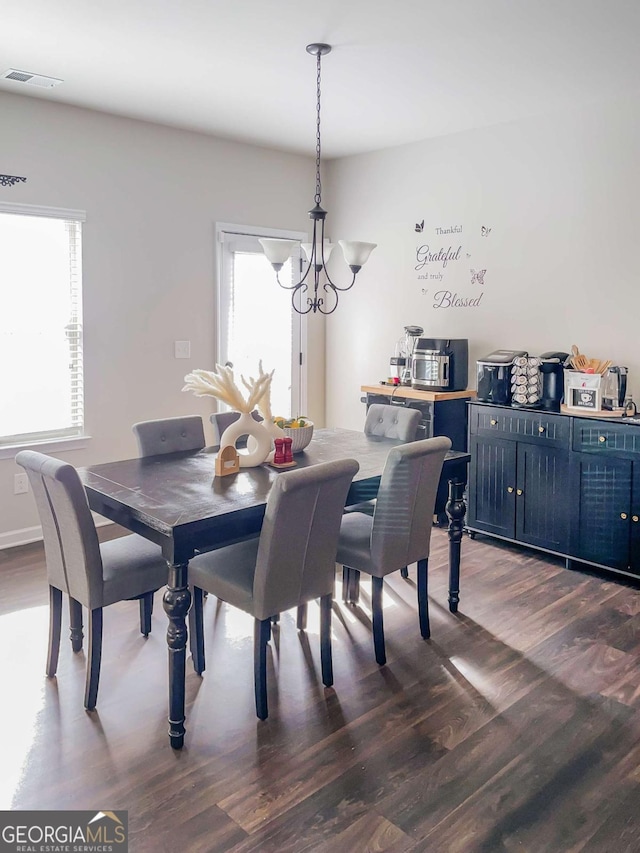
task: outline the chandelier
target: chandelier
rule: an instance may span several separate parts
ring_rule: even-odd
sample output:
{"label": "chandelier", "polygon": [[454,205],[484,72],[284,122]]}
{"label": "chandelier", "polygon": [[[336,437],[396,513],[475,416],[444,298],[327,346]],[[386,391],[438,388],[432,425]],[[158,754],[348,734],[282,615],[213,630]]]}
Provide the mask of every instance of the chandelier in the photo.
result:
{"label": "chandelier", "polygon": [[314,313],[331,314],[338,307],[338,292],[349,290],[355,282],[356,276],[377,244],[354,241],[338,241],[353,276],[351,283],[343,287],[336,285],[329,276],[326,265],[334,246],[325,236],[325,221],[327,213],[321,206],[321,176],[320,172],[321,156],[321,57],[332,51],[330,44],[314,43],[306,46],[307,53],[317,57],[316,150],[316,180],[314,206],[308,213],[313,223],[312,242],[301,244],[307,259],[307,265],[299,281],[292,285],[283,284],[279,277],[279,272],[293,252],[294,240],[263,238],[259,240],[269,261],[276,273],[276,280],[281,287],[293,291],[291,299],[293,309],[300,314]]}

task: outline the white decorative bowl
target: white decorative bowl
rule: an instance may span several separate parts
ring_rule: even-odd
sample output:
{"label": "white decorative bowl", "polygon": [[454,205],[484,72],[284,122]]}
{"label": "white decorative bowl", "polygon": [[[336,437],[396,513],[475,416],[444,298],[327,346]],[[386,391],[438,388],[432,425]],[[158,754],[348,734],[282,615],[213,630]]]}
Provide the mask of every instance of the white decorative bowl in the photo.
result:
{"label": "white decorative bowl", "polygon": [[294,428],[292,427],[286,427],[282,429],[283,434],[292,439],[292,453],[297,453],[303,451],[309,444],[312,438],[314,427],[313,423],[308,422],[307,426]]}

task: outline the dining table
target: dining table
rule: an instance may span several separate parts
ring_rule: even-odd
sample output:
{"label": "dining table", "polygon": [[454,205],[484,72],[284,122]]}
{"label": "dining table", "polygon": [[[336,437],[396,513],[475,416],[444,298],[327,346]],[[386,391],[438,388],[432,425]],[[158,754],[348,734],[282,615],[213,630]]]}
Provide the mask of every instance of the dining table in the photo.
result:
{"label": "dining table", "polygon": [[[199,450],[128,459],[78,469],[90,507],[94,512],[159,545],[168,567],[167,586],[162,601],[168,618],[167,641],[169,661],[169,737],[171,746],[176,749],[183,747],[185,732],[185,678],[187,639],[187,616],[191,602],[188,573],[189,560],[197,553],[222,547],[259,534],[270,489],[282,471],[267,464],[242,468],[234,475],[214,476],[214,463],[217,447]],[[389,450],[404,442],[345,429],[317,429],[306,449],[293,457],[298,468],[345,458],[355,458],[360,466],[347,497],[346,506],[352,505],[376,492]],[[460,549],[466,507],[463,498],[469,453],[450,451],[445,460],[440,483],[448,483],[447,515],[449,520],[449,609],[457,612],[459,597]]]}

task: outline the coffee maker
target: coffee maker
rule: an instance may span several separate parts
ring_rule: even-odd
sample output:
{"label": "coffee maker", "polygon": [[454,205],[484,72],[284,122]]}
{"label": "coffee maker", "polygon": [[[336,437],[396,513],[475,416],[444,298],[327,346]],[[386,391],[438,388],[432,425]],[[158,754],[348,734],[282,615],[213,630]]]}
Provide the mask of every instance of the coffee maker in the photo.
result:
{"label": "coffee maker", "polygon": [[621,366],[610,366],[603,377],[602,388],[602,408],[614,411],[623,409],[627,391],[627,382],[628,368]]}
{"label": "coffee maker", "polygon": [[570,356],[567,352],[554,351],[541,354],[541,362],[539,368],[542,378],[542,387],[540,401],[540,407],[548,411],[560,412],[564,393],[564,366],[569,363]]}
{"label": "coffee maker", "polygon": [[419,336],[423,334],[423,329],[418,326],[409,325],[404,327],[405,333],[396,343],[394,356],[390,359],[391,377],[398,379],[398,383],[402,385],[411,385],[413,355]]}

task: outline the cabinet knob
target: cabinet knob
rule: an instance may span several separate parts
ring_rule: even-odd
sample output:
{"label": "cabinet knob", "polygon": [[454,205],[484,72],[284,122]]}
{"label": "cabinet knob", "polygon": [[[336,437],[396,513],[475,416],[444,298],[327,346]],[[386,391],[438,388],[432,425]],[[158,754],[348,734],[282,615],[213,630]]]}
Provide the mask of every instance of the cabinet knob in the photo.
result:
{"label": "cabinet knob", "polygon": [[637,515],[633,515],[632,517],[632,521],[637,523],[640,520],[638,516]]}
{"label": "cabinet knob", "polygon": [[625,512],[621,513],[620,514],[620,518],[624,520],[626,520],[628,517],[627,513],[623,513]]}
{"label": "cabinet knob", "polygon": [[507,492],[511,494],[512,493],[514,492],[514,488],[512,487],[507,487]]}
{"label": "cabinet knob", "polygon": [[538,431],[541,435],[542,434],[546,431],[546,427],[545,427],[541,425],[538,427]]}
{"label": "cabinet knob", "polygon": [[523,490],[521,489],[517,489],[516,492],[517,495],[520,496],[523,494]]}
{"label": "cabinet knob", "polygon": [[490,423],[492,426],[496,426],[498,422],[497,419],[492,418],[490,421]]}
{"label": "cabinet knob", "polygon": [[606,436],[600,435],[598,439],[599,442],[601,443],[605,443],[606,441]]}

